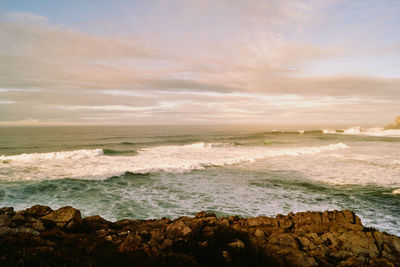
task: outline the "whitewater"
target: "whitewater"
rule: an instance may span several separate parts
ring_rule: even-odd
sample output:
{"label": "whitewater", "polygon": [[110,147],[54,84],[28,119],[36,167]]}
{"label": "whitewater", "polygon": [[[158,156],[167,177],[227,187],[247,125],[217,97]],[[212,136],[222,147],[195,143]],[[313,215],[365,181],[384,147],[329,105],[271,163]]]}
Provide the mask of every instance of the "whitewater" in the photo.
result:
{"label": "whitewater", "polygon": [[68,204],[81,210],[85,216],[98,214],[112,221],[125,218],[143,219],[192,215],[202,210],[222,215],[256,216],[261,215],[271,216],[293,212],[315,210],[351,209],[362,218],[364,224],[395,234],[400,235],[400,130],[385,130],[379,127],[371,128],[356,127],[337,129],[318,128],[312,129],[285,129],[261,127],[215,126],[199,126],[71,127],[0,127],[0,205],[23,209],[37,203],[57,208]]}
{"label": "whitewater", "polygon": [[2,174],[0,176],[0,180],[30,180],[71,178],[80,179],[104,179],[129,172],[136,173],[156,173],[161,171],[175,173],[180,173],[195,170],[200,170],[210,166],[219,166],[237,164],[243,162],[250,162],[271,157],[294,156],[306,155],[331,151],[348,147],[341,143],[318,147],[306,147],[283,149],[277,149],[261,147],[242,147],[231,144],[215,143],[195,143],[190,145],[174,146],[164,146],[142,149],[137,156],[108,156],[104,154],[102,149],[80,150],[61,152],[38,153],[9,156],[0,156]]}

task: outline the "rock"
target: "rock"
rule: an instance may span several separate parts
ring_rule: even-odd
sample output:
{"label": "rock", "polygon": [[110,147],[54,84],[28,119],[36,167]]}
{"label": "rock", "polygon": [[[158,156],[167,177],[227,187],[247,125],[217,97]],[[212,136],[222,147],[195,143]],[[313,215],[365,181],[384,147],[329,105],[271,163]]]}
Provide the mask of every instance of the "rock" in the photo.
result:
{"label": "rock", "polygon": [[0,215],[4,214],[5,215],[14,215],[14,208],[12,207],[2,207],[4,208],[0,208]]}
{"label": "rock", "polygon": [[268,238],[268,242],[272,244],[284,247],[290,247],[296,249],[300,248],[295,238],[290,234],[270,234],[272,235]]}
{"label": "rock", "polygon": [[192,231],[182,220],[178,220],[178,221],[173,222],[166,227],[167,236],[171,239],[182,237],[184,237],[190,234]]}
{"label": "rock", "polygon": [[351,251],[345,251],[341,250],[339,251],[335,251],[330,253],[330,256],[338,259],[343,260],[348,258],[354,255],[353,254]]}
{"label": "rock", "polygon": [[167,218],[147,220],[122,220],[115,222],[110,222],[99,216],[92,216],[82,219],[79,211],[71,207],[64,207],[54,211],[47,207],[37,205],[23,211],[15,211],[11,208],[0,208],[0,266],[28,266],[32,265],[45,266],[57,266],[61,262],[65,265],[79,265],[90,266],[109,265],[122,266],[135,264],[139,266],[212,266],[216,265],[239,266],[387,266],[400,267],[400,238],[368,228],[363,227],[359,218],[351,211],[302,212],[285,216],[280,214],[274,218],[263,217],[245,218],[234,216],[218,219],[215,214],[203,212],[197,213],[195,217],[182,217],[171,221]]}
{"label": "rock", "polygon": [[315,244],[312,242],[306,237],[298,237],[298,239],[301,243],[302,246],[304,250],[315,250],[317,248]]}
{"label": "rock", "polygon": [[52,221],[55,222],[58,227],[68,229],[75,229],[81,226],[82,225],[82,221],[80,211],[69,206],[65,207],[63,207],[57,210],[56,210],[45,216],[41,217],[42,220]]}
{"label": "rock", "polygon": [[385,130],[394,129],[400,129],[400,116],[398,116],[393,123],[388,125],[384,128]]}
{"label": "rock", "polygon": [[195,215],[195,218],[203,218],[212,217],[216,217],[215,213],[208,213],[203,211],[198,213]]}
{"label": "rock", "polygon": [[245,246],[244,242],[238,239],[236,239],[236,240],[228,244],[229,247],[241,249],[245,248]]}
{"label": "rock", "polygon": [[23,211],[24,214],[37,218],[45,216],[49,214],[53,211],[50,207],[39,205],[35,205]]}
{"label": "rock", "polygon": [[254,235],[257,239],[264,240],[265,238],[265,233],[260,229],[258,227],[254,233]]}
{"label": "rock", "polygon": [[2,237],[2,236],[16,232],[16,229],[15,228],[11,228],[7,226],[0,226],[0,237]]}
{"label": "rock", "polygon": [[96,231],[102,229],[108,229],[110,224],[109,222],[100,216],[98,215],[94,216],[91,216],[87,217],[82,220],[82,223],[85,229],[90,232],[91,231]]}
{"label": "rock", "polygon": [[365,265],[362,260],[357,258],[353,256],[344,261],[340,262],[339,267],[352,267],[365,266]]}
{"label": "rock", "polygon": [[311,257],[304,253],[300,251],[295,251],[287,255],[285,259],[289,266],[296,266],[311,267],[318,266],[318,264],[316,260],[312,257]]}
{"label": "rock", "polygon": [[38,231],[43,231],[45,229],[44,225],[42,221],[35,219],[31,219],[33,220],[30,220],[33,230],[34,229]]}
{"label": "rock", "polygon": [[40,233],[36,230],[30,227],[21,227],[23,226],[19,227],[16,230],[16,232],[20,232],[27,233],[34,235],[39,235]]}
{"label": "rock", "polygon": [[388,259],[382,258],[378,258],[374,259],[369,262],[369,266],[372,267],[395,267],[395,265],[387,260]]}

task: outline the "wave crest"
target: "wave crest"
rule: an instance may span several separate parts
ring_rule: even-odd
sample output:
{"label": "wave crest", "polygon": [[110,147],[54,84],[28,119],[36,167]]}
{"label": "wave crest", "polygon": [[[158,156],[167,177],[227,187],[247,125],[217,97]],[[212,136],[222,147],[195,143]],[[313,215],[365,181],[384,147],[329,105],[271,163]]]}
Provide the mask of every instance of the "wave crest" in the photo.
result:
{"label": "wave crest", "polygon": [[45,160],[52,160],[69,159],[73,158],[76,159],[80,159],[96,157],[104,154],[102,149],[94,149],[90,150],[82,149],[84,150],[64,151],[57,152],[39,153],[24,154],[9,156],[3,156],[5,155],[0,156],[0,160],[7,161],[24,161]]}
{"label": "wave crest", "polygon": [[[317,147],[270,148],[260,147],[236,146],[230,143],[196,143],[188,145],[152,147],[140,150],[137,155],[105,155],[102,149],[86,150],[80,150],[64,152],[26,154],[11,156],[1,156],[1,160],[9,162],[0,165],[0,179],[27,180],[72,178],[89,179],[104,179],[113,176],[122,174],[128,171],[134,173],[149,173],[162,172],[180,173],[195,170],[200,170],[212,166],[221,166],[253,161],[271,157],[296,156],[313,154],[332,151],[347,148],[346,144],[340,143]],[[1,172],[2,168],[8,172]]]}

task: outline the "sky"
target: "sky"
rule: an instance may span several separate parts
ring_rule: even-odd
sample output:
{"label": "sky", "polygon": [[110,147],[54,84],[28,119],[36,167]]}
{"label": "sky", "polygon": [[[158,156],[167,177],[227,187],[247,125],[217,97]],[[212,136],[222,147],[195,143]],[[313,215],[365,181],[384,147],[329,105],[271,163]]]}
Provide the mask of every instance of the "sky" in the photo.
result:
{"label": "sky", "polygon": [[400,114],[400,0],[301,0],[260,1],[230,0],[146,1],[108,0],[66,1],[38,0],[32,1],[0,0],[0,125],[107,124],[257,124],[265,125],[332,124],[384,126]]}

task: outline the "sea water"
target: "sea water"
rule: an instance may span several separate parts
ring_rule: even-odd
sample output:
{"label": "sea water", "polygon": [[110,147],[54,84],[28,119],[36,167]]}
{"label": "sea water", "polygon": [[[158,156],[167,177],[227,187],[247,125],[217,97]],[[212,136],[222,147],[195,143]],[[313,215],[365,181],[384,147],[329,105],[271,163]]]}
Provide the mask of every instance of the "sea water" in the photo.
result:
{"label": "sea water", "polygon": [[143,219],[192,215],[200,211],[214,212],[218,215],[256,216],[260,215],[273,216],[291,212],[351,209],[362,219],[363,224],[400,236],[400,130],[385,130],[378,128],[325,129],[304,131],[300,129],[283,131],[265,127],[233,126],[111,126],[70,127],[0,127],[0,206],[12,206],[20,210],[36,204],[48,205],[54,209],[68,205],[76,207],[86,216],[98,214],[109,220],[117,220],[125,218]]}

